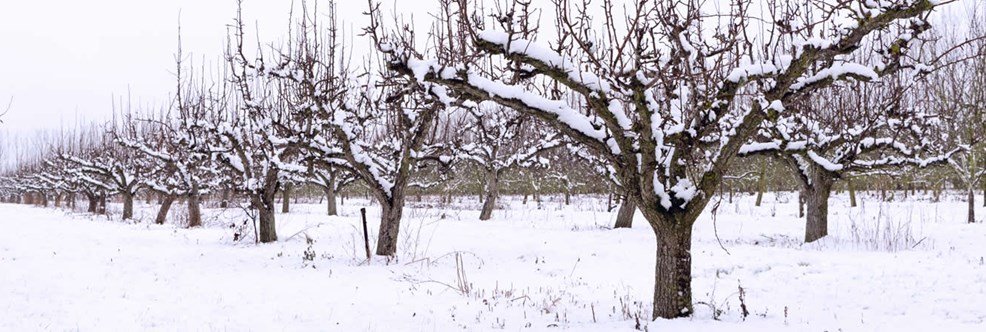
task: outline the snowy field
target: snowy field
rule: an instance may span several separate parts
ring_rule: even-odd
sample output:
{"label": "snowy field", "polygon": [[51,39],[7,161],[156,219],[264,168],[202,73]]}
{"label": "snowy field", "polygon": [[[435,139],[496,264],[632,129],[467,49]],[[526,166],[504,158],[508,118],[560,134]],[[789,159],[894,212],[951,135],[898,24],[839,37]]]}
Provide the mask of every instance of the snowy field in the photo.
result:
{"label": "snowy field", "polygon": [[[189,230],[148,224],[156,212],[155,206],[140,206],[137,225],[69,211],[0,204],[0,331],[66,330],[265,331],[288,330],[356,331],[543,330],[609,331],[614,330],[683,331],[986,331],[986,224],[964,224],[966,204],[951,196],[934,205],[923,195],[885,204],[865,195],[859,207],[849,208],[845,195],[832,199],[830,237],[810,245],[802,245],[803,221],[798,219],[795,194],[767,195],[762,207],[753,207],[753,196],[739,197],[734,205],[723,200],[713,214],[714,200],[696,227],[693,249],[694,298],[697,314],[690,319],[648,321],[654,270],[654,236],[639,214],[631,230],[609,230],[616,213],[606,212],[605,199],[579,198],[569,207],[557,201],[523,205],[518,198],[505,199],[507,210],[496,211],[493,221],[479,223],[476,198],[444,207],[418,202],[406,211],[398,257],[390,261],[379,258],[365,264],[357,201],[347,201],[339,217],[323,217],[324,205],[295,204],[290,215],[278,215],[279,243],[264,245],[234,241],[230,222],[244,219],[241,210],[208,210],[207,227]],[[376,208],[369,207],[371,240],[376,233]],[[741,315],[741,303],[749,310],[749,317]],[[986,211],[977,206],[981,221]]]}

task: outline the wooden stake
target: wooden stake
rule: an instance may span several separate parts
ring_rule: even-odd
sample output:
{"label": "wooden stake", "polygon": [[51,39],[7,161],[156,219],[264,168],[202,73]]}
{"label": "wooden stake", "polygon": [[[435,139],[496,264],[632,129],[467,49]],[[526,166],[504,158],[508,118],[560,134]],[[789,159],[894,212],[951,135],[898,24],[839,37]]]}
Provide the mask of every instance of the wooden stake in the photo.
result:
{"label": "wooden stake", "polygon": [[371,253],[369,244],[368,239],[368,230],[367,226],[366,209],[361,207],[362,222],[363,228],[363,233],[365,250],[367,261],[368,266],[371,260]]}

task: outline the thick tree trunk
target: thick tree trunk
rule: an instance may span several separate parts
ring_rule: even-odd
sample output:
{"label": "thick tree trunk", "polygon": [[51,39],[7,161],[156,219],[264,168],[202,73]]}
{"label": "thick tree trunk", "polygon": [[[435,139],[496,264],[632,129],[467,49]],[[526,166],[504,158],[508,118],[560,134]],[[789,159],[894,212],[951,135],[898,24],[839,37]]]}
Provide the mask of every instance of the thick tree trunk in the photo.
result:
{"label": "thick tree trunk", "polygon": [[391,202],[381,201],[381,221],[378,236],[376,255],[385,256],[391,256],[396,254],[400,224],[402,217],[403,201],[403,197],[395,197]]}
{"label": "thick tree trunk", "polygon": [[282,202],[281,213],[286,214],[290,212],[290,205],[291,193],[293,189],[293,183],[288,183],[283,186],[282,193]]}
{"label": "thick tree trunk", "polygon": [[489,171],[487,174],[487,182],[485,188],[485,197],[479,219],[484,221],[491,219],[493,210],[494,210],[498,193],[498,171]]}
{"label": "thick tree trunk", "polygon": [[[691,230],[690,223],[672,223],[679,226],[673,226],[666,228],[660,226],[654,227],[657,239],[655,284],[654,293],[653,318],[665,318],[669,319],[689,316],[694,312],[691,293]],[[661,221],[660,225],[671,224],[671,222]],[[652,225],[656,224],[651,220]]]}
{"label": "thick tree trunk", "polygon": [[97,211],[98,214],[105,215],[106,213],[108,195],[105,193],[101,193],[99,196]]}
{"label": "thick tree trunk", "polygon": [[615,223],[614,228],[631,228],[632,226],[633,218],[636,212],[637,207],[634,201],[628,197],[623,199],[618,212]]}
{"label": "thick tree trunk", "polygon": [[269,199],[262,194],[254,194],[252,199],[254,207],[257,211],[258,217],[258,228],[259,241],[262,243],[268,243],[277,241],[273,195]]}
{"label": "thick tree trunk", "polygon": [[188,208],[188,228],[196,227],[200,227],[202,225],[201,208],[201,197],[198,190],[197,186],[193,186],[192,192],[189,195],[187,200]]}
{"label": "thick tree trunk", "polygon": [[121,195],[123,202],[123,207],[122,220],[128,220],[133,218],[133,207],[134,195],[128,191],[124,191]]}
{"label": "thick tree trunk", "polygon": [[327,215],[334,216],[338,215],[336,200],[336,190],[333,189],[334,184],[330,184],[330,186],[323,189],[325,193],[326,197],[327,205]]}
{"label": "thick tree trunk", "polygon": [[166,222],[167,216],[174,201],[175,201],[176,197],[172,195],[163,195],[163,196],[160,208],[155,220],[156,224],[162,225]]}
{"label": "thick tree trunk", "polygon": [[92,213],[97,213],[98,207],[98,199],[96,195],[87,195],[88,204],[87,211],[87,212]]}
{"label": "thick tree trunk", "polygon": [[805,243],[813,242],[827,235],[828,227],[828,200],[830,196],[833,182],[833,179],[823,174],[818,174],[812,178],[812,184],[806,189],[807,217],[805,236]]}

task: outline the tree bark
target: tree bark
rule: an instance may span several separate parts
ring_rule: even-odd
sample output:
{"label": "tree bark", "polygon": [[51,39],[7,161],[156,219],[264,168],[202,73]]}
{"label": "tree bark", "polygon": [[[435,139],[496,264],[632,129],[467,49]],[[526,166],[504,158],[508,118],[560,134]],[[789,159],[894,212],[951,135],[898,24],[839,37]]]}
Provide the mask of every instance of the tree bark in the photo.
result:
{"label": "tree bark", "polygon": [[291,193],[293,189],[293,183],[288,183],[283,186],[282,193],[282,202],[281,213],[286,214],[290,212],[290,205]]}
{"label": "tree bark", "polygon": [[400,224],[402,217],[403,201],[403,197],[397,197],[389,201],[381,200],[381,221],[378,236],[376,255],[385,256],[391,256],[396,254]]}
{"label": "tree bark", "polygon": [[323,189],[325,193],[326,197],[327,205],[327,215],[334,216],[338,215],[336,200],[336,190],[332,188],[336,185],[333,183]]}
{"label": "tree bark", "polygon": [[971,183],[968,187],[968,194],[967,198],[968,204],[968,223],[975,223],[975,191],[974,187]]}
{"label": "tree bark", "polygon": [[123,202],[123,209],[122,220],[128,220],[133,218],[133,207],[134,195],[127,190],[125,190],[121,195]]}
{"label": "tree bark", "polygon": [[98,207],[98,199],[96,195],[91,194],[87,194],[88,204],[87,212],[92,213],[97,213]]}
{"label": "tree bark", "polygon": [[806,188],[807,219],[805,235],[805,243],[813,242],[827,235],[828,227],[828,201],[834,180],[821,171],[816,171],[812,179],[812,184]]}
{"label": "tree bark", "polygon": [[259,241],[262,243],[268,243],[277,241],[273,196],[271,193],[270,198],[265,197],[269,195],[259,194],[253,194],[253,204],[255,209],[257,209],[259,228],[258,233]]}
{"label": "tree bark", "polygon": [[762,198],[765,190],[766,182],[766,171],[767,167],[765,161],[761,166],[761,170],[758,181],[757,188],[757,194],[755,204],[756,207],[760,207],[762,203]]}
{"label": "tree bark", "polygon": [[54,196],[54,201],[55,199],[54,206],[54,207],[59,208],[61,207],[62,198],[62,194],[56,192]]}
{"label": "tree bark", "polygon": [[498,193],[498,172],[495,170],[491,170],[487,172],[487,182],[485,188],[485,197],[479,219],[483,221],[490,220],[495,206]]}
{"label": "tree bark", "polygon": [[193,188],[188,196],[187,202],[188,206],[188,228],[199,227],[202,225],[201,208],[201,197],[198,191],[198,186],[193,184]]}
{"label": "tree bark", "polygon": [[99,196],[99,202],[98,206],[97,211],[98,214],[105,215],[107,212],[107,205],[108,195],[105,193],[101,193]]}
{"label": "tree bark", "polygon": [[223,189],[222,192],[221,197],[220,208],[228,208],[229,204],[230,194],[230,190],[228,189]]}
{"label": "tree bark", "polygon": [[[658,224],[663,225],[676,225],[668,227],[654,226],[657,237],[656,264],[653,313],[653,318],[673,318],[690,316],[694,311],[692,302],[691,289],[691,228],[690,223],[676,223],[664,221]],[[653,220],[650,225],[655,225]]]}
{"label": "tree bark", "polygon": [[174,201],[175,201],[176,197],[172,195],[164,195],[161,201],[162,201],[157,215],[155,221],[156,224],[162,225],[166,222],[167,216]]}
{"label": "tree bark", "polygon": [[633,218],[637,209],[635,202],[629,197],[625,197],[622,201],[617,215],[615,224],[613,228],[632,228]]}

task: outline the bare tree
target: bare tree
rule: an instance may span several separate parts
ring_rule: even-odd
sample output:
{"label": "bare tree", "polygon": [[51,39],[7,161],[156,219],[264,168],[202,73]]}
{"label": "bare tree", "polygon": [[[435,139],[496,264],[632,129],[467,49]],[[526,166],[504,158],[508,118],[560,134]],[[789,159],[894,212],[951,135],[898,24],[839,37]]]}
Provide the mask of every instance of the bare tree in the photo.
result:
{"label": "bare tree", "polygon": [[[529,2],[516,1],[494,14],[468,12],[473,8],[465,0],[456,2],[452,11],[460,13],[448,25],[460,25],[465,36],[451,39],[451,47],[425,55],[414,50],[416,44],[395,33],[380,40],[380,49],[389,55],[390,68],[423,83],[441,84],[456,98],[477,101],[492,101],[539,118],[575,141],[602,155],[614,169],[619,183],[633,198],[658,238],[653,316],[667,318],[687,316],[693,313],[691,295],[691,228],[719,186],[729,161],[763,121],[775,120],[787,104],[807,93],[843,79],[870,79],[899,68],[895,65],[879,66],[842,60],[865,43],[881,41],[870,37],[876,30],[894,37],[891,42],[877,45],[891,57],[878,62],[894,64],[894,50],[907,49],[910,39],[930,27],[921,19],[936,6],[932,1],[851,1],[832,3],[822,1],[794,4],[769,2],[760,10],[771,14],[754,24],[747,20],[750,2],[738,1],[728,8],[706,8],[701,1],[636,1],[625,16],[618,13],[620,7],[604,1],[602,21],[594,20],[591,9],[562,0],[555,1],[559,38],[551,47],[535,41]],[[567,101],[548,98],[546,93],[529,90],[534,84],[511,81],[518,70],[528,81],[547,80],[572,92],[579,98]],[[851,26],[832,23],[845,19],[854,22]],[[483,18],[493,16],[492,23],[484,25]],[[452,59],[446,54],[466,54]]]}
{"label": "bare tree", "polygon": [[512,169],[530,167],[539,162],[548,160],[541,158],[541,154],[548,150],[563,146],[563,141],[555,132],[545,130],[531,117],[514,112],[494,103],[486,102],[469,108],[471,123],[462,132],[473,134],[457,145],[455,157],[476,164],[484,173],[483,204],[479,220],[489,220],[495,207],[502,177]]}

